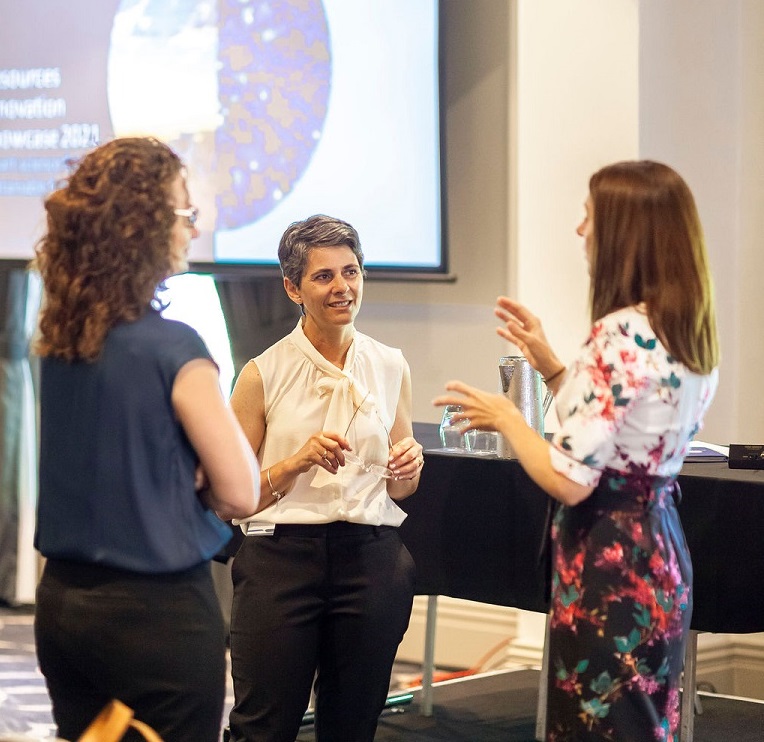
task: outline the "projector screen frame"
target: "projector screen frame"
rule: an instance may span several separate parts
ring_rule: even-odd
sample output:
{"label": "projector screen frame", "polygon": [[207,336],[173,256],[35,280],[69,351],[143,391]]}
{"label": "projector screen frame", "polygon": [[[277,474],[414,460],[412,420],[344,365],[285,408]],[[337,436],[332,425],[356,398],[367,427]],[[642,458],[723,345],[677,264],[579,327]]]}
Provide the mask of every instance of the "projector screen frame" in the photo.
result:
{"label": "projector screen frame", "polygon": [[[437,0],[437,25],[438,115],[440,195],[440,252],[440,265],[430,267],[416,266],[391,266],[366,263],[367,280],[376,281],[426,282],[455,282],[458,277],[450,272],[448,230],[448,190],[446,146],[447,142],[447,127],[446,92],[445,88],[447,67],[445,43],[444,10],[445,0]],[[203,261],[190,261],[190,272],[210,275],[225,280],[238,278],[281,275],[279,264],[275,258],[273,262]],[[362,250],[365,235],[360,234]],[[339,213],[332,216],[343,217]],[[277,248],[274,244],[274,256]],[[306,213],[305,218],[312,215]]]}

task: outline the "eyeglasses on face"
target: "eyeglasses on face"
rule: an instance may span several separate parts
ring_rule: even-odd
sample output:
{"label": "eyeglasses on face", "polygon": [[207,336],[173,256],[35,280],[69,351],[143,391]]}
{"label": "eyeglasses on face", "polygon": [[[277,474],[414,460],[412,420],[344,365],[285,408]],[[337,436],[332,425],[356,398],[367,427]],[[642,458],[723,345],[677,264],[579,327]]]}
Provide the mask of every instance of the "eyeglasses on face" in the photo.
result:
{"label": "eyeglasses on face", "polygon": [[199,216],[199,209],[194,206],[187,208],[175,208],[173,213],[177,216],[184,217],[188,220],[188,225],[194,228]]}

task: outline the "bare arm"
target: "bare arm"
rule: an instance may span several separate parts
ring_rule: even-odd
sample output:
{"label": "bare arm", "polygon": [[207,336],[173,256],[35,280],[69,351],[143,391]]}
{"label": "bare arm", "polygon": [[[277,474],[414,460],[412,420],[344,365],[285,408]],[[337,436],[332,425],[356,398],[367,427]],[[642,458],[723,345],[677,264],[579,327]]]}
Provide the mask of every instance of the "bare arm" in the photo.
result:
{"label": "bare arm", "polygon": [[[260,473],[260,482],[262,495],[258,512],[276,501],[273,490],[283,494],[288,492],[298,475],[307,471],[317,465],[335,474],[339,465],[345,463],[342,451],[350,449],[350,445],[346,438],[330,431],[321,431],[311,436],[306,442],[294,455],[275,463]],[[231,398],[231,408],[239,421],[252,451],[258,452],[265,434],[266,426],[263,382],[259,369],[254,361],[250,361],[242,370],[236,382]],[[329,455],[324,457],[326,451]]]}
{"label": "bare arm", "polygon": [[210,487],[201,494],[206,503],[224,520],[251,515],[258,508],[259,488],[257,477],[257,463],[232,412],[227,406],[219,387],[218,372],[213,363],[205,359],[195,359],[185,364],[178,373],[173,385],[171,398],[174,410],[199,458]]}
{"label": "bare arm", "polygon": [[451,393],[442,395],[434,400],[434,405],[461,404],[464,411],[456,418],[469,420],[464,429],[479,429],[497,430],[505,437],[531,479],[551,496],[566,505],[575,505],[587,498],[594,488],[581,485],[563,476],[552,467],[549,451],[550,444],[529,427],[515,405],[502,395],[486,393],[458,381],[451,381],[445,387]]}
{"label": "bare arm", "polygon": [[391,440],[393,444],[390,454],[388,465],[395,475],[394,479],[388,481],[387,490],[391,498],[395,500],[402,500],[414,493],[417,489],[423,463],[422,446],[413,438],[411,381],[409,365],[405,364],[400,394],[396,412],[396,417],[390,432]]}

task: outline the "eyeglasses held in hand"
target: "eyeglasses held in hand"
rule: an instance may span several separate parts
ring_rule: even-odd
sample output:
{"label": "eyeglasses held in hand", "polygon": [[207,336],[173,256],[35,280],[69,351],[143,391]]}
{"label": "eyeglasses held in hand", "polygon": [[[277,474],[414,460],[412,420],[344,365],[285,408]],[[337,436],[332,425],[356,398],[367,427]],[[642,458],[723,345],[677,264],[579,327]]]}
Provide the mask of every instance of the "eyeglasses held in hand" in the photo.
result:
{"label": "eyeglasses held in hand", "polygon": [[174,209],[174,214],[177,216],[185,217],[188,221],[189,226],[193,228],[195,226],[199,216],[199,209],[193,206],[188,208],[178,208]]}
{"label": "eyeglasses held in hand", "polygon": [[[369,464],[352,452],[344,451],[345,462],[360,468],[366,472],[385,479],[390,479],[394,477],[393,471],[384,466],[377,464]],[[370,392],[367,392],[360,404],[356,407],[345,431],[344,436],[346,438],[358,412],[370,394]],[[389,449],[392,449],[392,442],[389,433],[375,406],[375,413],[385,432],[387,437]]]}
{"label": "eyeglasses held in hand", "polygon": [[393,472],[387,467],[377,464],[369,464],[352,452],[344,451],[345,463],[355,466],[372,475],[385,479],[389,479],[393,478]]}

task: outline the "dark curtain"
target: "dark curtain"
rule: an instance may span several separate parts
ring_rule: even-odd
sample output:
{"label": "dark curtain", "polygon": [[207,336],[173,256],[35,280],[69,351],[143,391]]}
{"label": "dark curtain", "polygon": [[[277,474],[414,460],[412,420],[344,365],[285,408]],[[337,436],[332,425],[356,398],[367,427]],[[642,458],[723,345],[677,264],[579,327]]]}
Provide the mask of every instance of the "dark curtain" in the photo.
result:
{"label": "dark curtain", "polygon": [[271,276],[229,277],[216,276],[215,280],[228,329],[235,372],[237,374],[248,361],[293,330],[299,316],[299,309],[286,295],[280,274]]}
{"label": "dark curtain", "polygon": [[[247,362],[293,330],[299,316],[299,308],[286,296],[281,275],[268,276],[214,277],[229,335],[235,372],[236,376]],[[213,575],[225,621],[230,626],[232,591],[230,572],[230,559],[234,556],[243,537],[239,528],[231,525],[233,537],[226,547],[216,556],[213,566]]]}
{"label": "dark curtain", "polygon": [[[32,595],[30,581],[36,581],[36,558],[31,540],[36,494],[36,417],[29,358],[29,338],[27,330],[27,318],[30,278],[25,270],[6,266],[0,262],[0,602],[13,605],[19,602],[28,602]],[[20,585],[19,580],[25,581],[25,586]]]}

